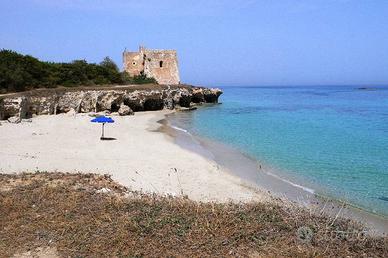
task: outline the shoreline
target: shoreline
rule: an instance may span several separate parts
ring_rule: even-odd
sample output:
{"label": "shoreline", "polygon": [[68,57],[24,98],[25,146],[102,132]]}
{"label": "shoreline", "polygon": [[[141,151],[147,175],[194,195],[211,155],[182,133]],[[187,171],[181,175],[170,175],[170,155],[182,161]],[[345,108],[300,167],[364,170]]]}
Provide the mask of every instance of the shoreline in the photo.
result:
{"label": "shoreline", "polygon": [[[306,200],[298,197],[308,194],[300,188],[297,192],[294,187],[257,171],[257,161],[227,146],[195,137],[188,140],[184,131],[161,124],[172,111],[137,112],[135,116],[114,116],[115,123],[106,127],[106,135],[117,139],[113,141],[99,141],[101,126],[90,123],[91,117],[87,114],[61,114],[53,116],[37,116],[30,121],[19,124],[4,123],[0,127],[0,139],[2,146],[0,153],[0,173],[14,173],[44,171],[51,172],[76,172],[106,174],[111,174],[114,180],[133,190],[170,196],[187,196],[194,201],[213,202],[249,202],[253,201],[266,202],[276,202],[280,199],[280,205],[292,204],[289,197],[294,195],[301,204]],[[388,232],[388,222],[372,214],[367,214],[348,207],[344,209],[327,201],[314,204],[310,198],[309,203],[316,206],[303,206],[321,210],[323,206],[332,208],[332,216],[336,214],[336,210],[341,209],[341,213],[363,222],[379,234]],[[276,189],[286,189],[283,195],[277,195]]]}
{"label": "shoreline", "polygon": [[192,134],[185,129],[170,124],[167,113],[166,118],[159,121],[163,127],[162,131],[174,138],[175,143],[186,149],[197,153],[205,157],[214,161],[225,168],[230,174],[240,177],[252,188],[258,188],[269,193],[272,197],[279,198],[285,202],[290,202],[310,210],[315,213],[327,215],[333,217],[339,217],[356,221],[370,228],[372,234],[384,235],[388,235],[388,218],[383,215],[373,213],[353,205],[331,197],[318,194],[313,190],[298,183],[292,182],[279,176],[274,169],[250,156],[241,152],[233,147],[217,141],[200,136]]}

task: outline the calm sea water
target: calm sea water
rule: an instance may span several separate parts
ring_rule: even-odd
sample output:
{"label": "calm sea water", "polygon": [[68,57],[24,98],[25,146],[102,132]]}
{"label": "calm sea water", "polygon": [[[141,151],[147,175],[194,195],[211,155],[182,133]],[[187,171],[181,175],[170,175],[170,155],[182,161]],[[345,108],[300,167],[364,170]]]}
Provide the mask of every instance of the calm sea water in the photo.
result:
{"label": "calm sea water", "polygon": [[204,136],[233,146],[279,171],[280,175],[288,180],[313,189],[318,193],[348,202],[356,206],[388,216],[388,87],[380,87],[375,90],[360,90],[356,87],[342,86],[316,87],[223,87],[224,93],[220,99],[223,104],[205,107],[182,117],[176,116],[173,123],[195,134]]}

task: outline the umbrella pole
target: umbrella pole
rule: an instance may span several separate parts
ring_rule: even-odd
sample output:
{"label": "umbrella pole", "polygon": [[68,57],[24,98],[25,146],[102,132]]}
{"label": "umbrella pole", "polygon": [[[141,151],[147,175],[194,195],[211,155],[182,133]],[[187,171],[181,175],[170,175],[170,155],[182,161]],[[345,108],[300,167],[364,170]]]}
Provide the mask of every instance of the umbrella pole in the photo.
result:
{"label": "umbrella pole", "polygon": [[102,123],[102,134],[101,139],[105,138],[104,137],[104,127],[105,123]]}

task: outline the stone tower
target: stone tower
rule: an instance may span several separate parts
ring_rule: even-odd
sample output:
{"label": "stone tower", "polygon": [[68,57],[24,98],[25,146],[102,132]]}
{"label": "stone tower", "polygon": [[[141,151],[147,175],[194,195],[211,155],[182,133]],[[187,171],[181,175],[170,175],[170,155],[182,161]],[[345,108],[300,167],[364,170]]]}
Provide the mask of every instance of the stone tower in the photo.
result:
{"label": "stone tower", "polygon": [[134,76],[143,74],[149,77],[154,77],[159,84],[169,84],[171,85],[180,84],[180,79],[178,65],[177,54],[175,50],[161,50],[147,49],[141,46],[140,46],[138,52],[131,52],[123,51],[123,61],[124,69],[130,76]]}

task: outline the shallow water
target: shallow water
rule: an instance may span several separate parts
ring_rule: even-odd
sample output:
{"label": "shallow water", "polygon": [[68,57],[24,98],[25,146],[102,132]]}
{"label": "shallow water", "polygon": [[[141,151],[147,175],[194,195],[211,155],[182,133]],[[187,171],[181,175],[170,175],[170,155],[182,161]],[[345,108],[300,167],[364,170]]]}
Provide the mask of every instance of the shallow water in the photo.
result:
{"label": "shallow water", "polygon": [[278,176],[290,182],[312,189],[317,193],[343,200],[363,209],[387,216],[388,208],[388,88],[381,87],[376,90],[362,90],[349,86],[332,86],[330,87],[224,87],[220,105],[205,106],[194,112],[180,113],[170,118],[170,123],[193,134],[206,137],[228,144],[274,168]]}

